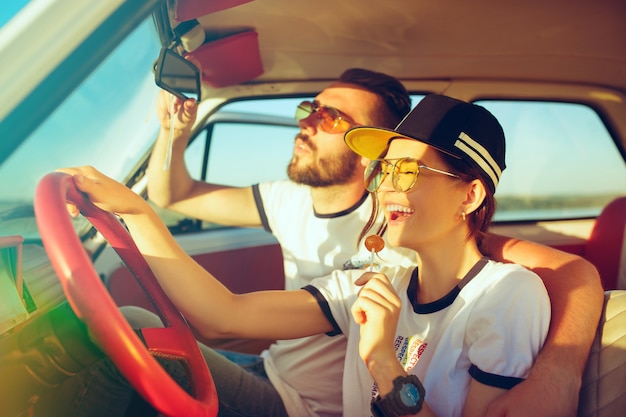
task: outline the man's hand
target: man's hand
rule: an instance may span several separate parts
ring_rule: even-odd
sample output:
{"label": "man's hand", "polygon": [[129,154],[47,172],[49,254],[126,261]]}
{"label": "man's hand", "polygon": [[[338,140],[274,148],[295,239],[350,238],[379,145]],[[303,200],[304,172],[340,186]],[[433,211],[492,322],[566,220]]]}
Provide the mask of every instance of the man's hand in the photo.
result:
{"label": "man's hand", "polygon": [[184,101],[164,90],[161,90],[158,98],[157,109],[157,115],[160,121],[162,130],[170,131],[172,120],[172,114],[174,118],[174,129],[178,131],[185,132],[187,137],[195,122],[197,115],[197,102],[192,98]]}

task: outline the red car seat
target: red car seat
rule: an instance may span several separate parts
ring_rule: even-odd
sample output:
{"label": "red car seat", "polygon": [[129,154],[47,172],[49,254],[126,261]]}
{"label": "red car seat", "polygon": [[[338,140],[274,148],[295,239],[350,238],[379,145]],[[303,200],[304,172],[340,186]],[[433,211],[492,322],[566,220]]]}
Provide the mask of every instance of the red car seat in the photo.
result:
{"label": "red car seat", "polygon": [[594,264],[598,270],[605,290],[620,289],[626,289],[626,195],[612,201],[605,207],[597,219],[584,252],[584,257]]}

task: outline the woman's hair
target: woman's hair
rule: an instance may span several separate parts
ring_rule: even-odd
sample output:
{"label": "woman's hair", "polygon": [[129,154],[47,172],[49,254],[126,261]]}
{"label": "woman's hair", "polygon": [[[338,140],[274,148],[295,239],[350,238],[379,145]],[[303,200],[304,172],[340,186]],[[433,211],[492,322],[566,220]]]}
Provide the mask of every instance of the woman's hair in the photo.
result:
{"label": "woman's hair", "polygon": [[490,225],[496,209],[496,203],[495,196],[488,185],[491,181],[487,176],[485,172],[468,163],[463,159],[456,158],[441,152],[444,163],[452,172],[457,174],[463,182],[470,182],[478,178],[482,183],[486,193],[484,200],[478,208],[473,213],[467,213],[467,219],[469,226],[469,237],[473,236],[477,236],[482,232],[486,232]]}
{"label": "woman's hair", "polygon": [[[370,196],[372,200],[372,210],[369,218],[367,222],[364,226],[358,238],[357,243],[357,247],[374,226],[376,224],[376,220],[380,214],[380,206],[378,200],[376,196],[376,192],[369,192]],[[386,232],[387,226],[386,220],[384,220],[374,232],[375,235],[381,236]]]}
{"label": "woman's hair", "polygon": [[[464,160],[456,158],[442,152],[439,153],[444,163],[449,171],[458,175],[461,181],[468,183],[478,178],[483,184],[486,194],[484,199],[480,206],[472,213],[467,213],[467,219],[469,227],[469,232],[468,237],[475,237],[479,239],[482,232],[487,232],[490,225],[496,209],[496,202],[494,192],[487,186],[490,180],[483,171],[475,167]],[[374,226],[379,215],[381,208],[376,197],[375,192],[370,192],[373,199],[372,210],[370,217],[359,235],[359,242],[363,239]],[[387,225],[385,220],[374,233],[381,235],[386,231]]]}

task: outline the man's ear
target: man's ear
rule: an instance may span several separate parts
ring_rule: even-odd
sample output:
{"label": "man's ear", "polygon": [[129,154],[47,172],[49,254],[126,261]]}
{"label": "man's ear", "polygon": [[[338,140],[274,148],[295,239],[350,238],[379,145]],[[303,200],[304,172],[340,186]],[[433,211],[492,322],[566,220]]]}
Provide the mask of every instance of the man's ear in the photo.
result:
{"label": "man's ear", "polygon": [[478,209],[486,197],[487,194],[485,188],[484,184],[480,180],[476,179],[467,184],[465,199],[462,203],[463,207],[463,211],[467,214],[471,213]]}
{"label": "man's ear", "polygon": [[370,159],[367,158],[362,156],[361,159],[361,165],[365,168],[369,164],[370,160]]}

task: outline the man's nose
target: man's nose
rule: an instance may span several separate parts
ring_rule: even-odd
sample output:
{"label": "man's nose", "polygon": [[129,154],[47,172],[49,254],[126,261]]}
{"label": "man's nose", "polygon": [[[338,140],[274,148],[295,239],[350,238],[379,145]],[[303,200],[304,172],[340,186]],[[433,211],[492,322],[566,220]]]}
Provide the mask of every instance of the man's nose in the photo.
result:
{"label": "man's nose", "polygon": [[298,121],[298,124],[301,130],[311,130],[315,132],[317,130],[318,126],[317,116],[315,113],[311,113],[310,115]]}

